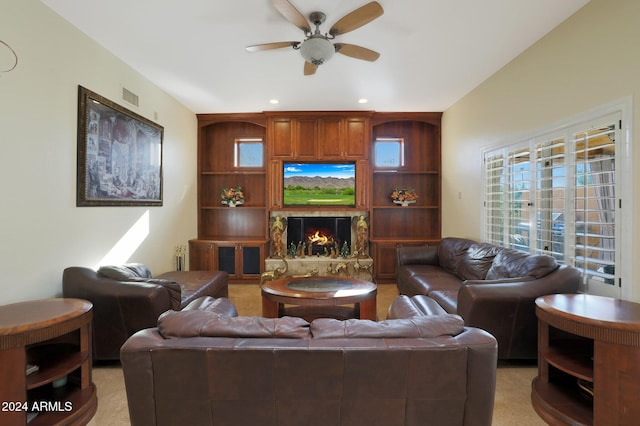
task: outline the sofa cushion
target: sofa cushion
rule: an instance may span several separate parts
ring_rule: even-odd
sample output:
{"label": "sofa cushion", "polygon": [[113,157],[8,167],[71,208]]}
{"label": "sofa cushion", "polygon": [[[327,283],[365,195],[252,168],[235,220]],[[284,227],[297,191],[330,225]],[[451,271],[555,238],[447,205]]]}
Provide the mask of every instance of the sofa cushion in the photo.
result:
{"label": "sofa cushion", "polygon": [[415,294],[428,294],[434,290],[451,290],[460,288],[461,280],[455,275],[438,266],[432,265],[408,265],[401,268],[407,273],[402,277],[411,276],[411,277],[402,282],[406,285],[400,289],[402,293],[412,297]]}
{"label": "sofa cushion", "polygon": [[180,310],[182,305],[181,286],[174,281],[164,279],[154,278],[133,278],[128,281],[133,281],[144,282],[150,284],[155,284],[163,286],[168,291],[170,299],[170,306],[172,310]]}
{"label": "sofa cushion", "polygon": [[144,264],[138,263],[128,263],[130,264],[116,265],[106,265],[99,268],[97,272],[102,276],[120,281],[128,281],[132,278],[152,278],[152,275],[149,269]]}
{"label": "sofa cushion", "polygon": [[439,265],[447,271],[457,276],[459,275],[458,269],[460,264],[463,260],[467,253],[468,248],[476,242],[471,240],[460,238],[445,238],[438,244],[438,253]]}
{"label": "sofa cushion", "polygon": [[503,248],[495,257],[493,263],[486,276],[486,279],[490,280],[531,276],[537,279],[542,278],[559,267],[554,257],[546,255],[535,255],[511,249]]}
{"label": "sofa cushion", "polygon": [[457,311],[458,294],[459,290],[436,290],[431,292],[430,292],[428,297],[432,299],[440,305],[446,312],[451,313],[456,313]]}
{"label": "sofa cushion", "polygon": [[180,284],[181,292],[181,299],[182,307],[201,297],[209,296],[218,297],[228,297],[228,282],[229,278],[227,272],[217,271],[172,271],[159,274],[157,278],[172,280]]}
{"label": "sofa cushion", "polygon": [[417,295],[409,298],[407,295],[400,295],[390,304],[387,314],[387,319],[404,319],[428,315],[442,315],[447,313],[436,301],[425,295]]}
{"label": "sofa cushion", "polygon": [[237,317],[228,317],[214,312],[198,310],[187,310],[183,311],[167,311],[158,318],[158,329],[162,336],[166,338],[203,337],[239,337],[288,338],[304,338],[309,337],[309,323],[303,319],[294,317],[270,318],[241,316]]}
{"label": "sofa cushion", "polygon": [[378,322],[369,320],[352,319],[343,321],[326,318],[315,319],[310,325],[311,333],[315,339],[344,338],[431,338],[446,335],[455,336],[464,331],[464,323],[461,317],[457,315],[444,314],[410,318],[406,319],[392,319]]}
{"label": "sofa cushion", "polygon": [[503,248],[492,244],[484,243],[473,243],[462,256],[461,260],[458,266],[458,277],[464,280],[480,280],[485,279],[487,273],[491,267],[495,257]]}
{"label": "sofa cushion", "polygon": [[160,278],[152,278],[151,272],[144,264],[138,263],[131,263],[119,266],[113,265],[103,266],[98,269],[98,274],[108,278],[123,282],[141,282],[160,285],[167,289],[170,299],[170,308],[173,310],[179,310],[182,305],[182,295],[181,286],[174,281]]}
{"label": "sofa cushion", "polygon": [[238,316],[237,308],[235,306],[229,299],[224,297],[216,298],[209,296],[204,296],[194,300],[184,307],[182,310],[198,310],[210,312],[222,315],[228,317],[234,317]]}

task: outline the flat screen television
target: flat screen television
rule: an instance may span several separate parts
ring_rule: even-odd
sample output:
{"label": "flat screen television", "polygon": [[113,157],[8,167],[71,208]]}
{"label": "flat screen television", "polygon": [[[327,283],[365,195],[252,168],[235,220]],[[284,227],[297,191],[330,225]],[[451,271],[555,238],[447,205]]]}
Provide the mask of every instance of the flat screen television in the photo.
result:
{"label": "flat screen television", "polygon": [[356,173],[355,162],[283,162],[283,206],[355,206]]}

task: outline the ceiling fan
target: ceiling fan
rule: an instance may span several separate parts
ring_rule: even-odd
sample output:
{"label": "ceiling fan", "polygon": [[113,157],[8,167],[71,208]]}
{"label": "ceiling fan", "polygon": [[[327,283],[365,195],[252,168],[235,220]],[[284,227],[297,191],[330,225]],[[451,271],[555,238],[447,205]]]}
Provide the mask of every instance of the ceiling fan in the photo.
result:
{"label": "ceiling fan", "polygon": [[384,12],[379,2],[373,1],[349,13],[336,22],[330,29],[328,33],[322,34],[319,27],[325,22],[326,16],[323,12],[311,12],[308,18],[315,27],[315,31],[312,31],[308,21],[288,0],[272,0],[273,5],[287,20],[295,25],[305,33],[305,41],[286,41],[254,45],[246,47],[247,51],[251,52],[291,47],[299,51],[305,60],[304,67],[304,75],[311,75],[315,73],[318,66],[330,59],[335,52],[354,58],[367,61],[375,61],[381,55],[377,52],[357,45],[342,43],[331,43],[337,36],[355,30],[381,16]]}

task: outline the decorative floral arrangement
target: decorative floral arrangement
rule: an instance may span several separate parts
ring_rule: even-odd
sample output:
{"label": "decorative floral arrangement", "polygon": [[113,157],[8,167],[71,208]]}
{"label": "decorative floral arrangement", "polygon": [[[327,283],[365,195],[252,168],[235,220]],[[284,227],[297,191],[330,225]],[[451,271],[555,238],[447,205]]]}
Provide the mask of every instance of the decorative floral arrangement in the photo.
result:
{"label": "decorative floral arrangement", "polygon": [[415,203],[418,198],[418,196],[413,188],[397,188],[392,192],[391,197],[394,203],[406,206],[410,203]]}
{"label": "decorative floral arrangement", "polygon": [[222,188],[221,195],[222,203],[231,207],[235,207],[237,205],[243,204],[245,199],[244,194],[240,186],[235,188]]}

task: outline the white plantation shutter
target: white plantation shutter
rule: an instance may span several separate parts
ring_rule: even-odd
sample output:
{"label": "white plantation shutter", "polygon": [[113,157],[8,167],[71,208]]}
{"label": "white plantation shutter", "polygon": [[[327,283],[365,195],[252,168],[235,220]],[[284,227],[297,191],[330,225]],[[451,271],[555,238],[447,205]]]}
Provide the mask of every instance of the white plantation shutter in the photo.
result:
{"label": "white plantation shutter", "polygon": [[564,234],[566,199],[565,193],[567,181],[567,168],[565,139],[561,137],[546,140],[535,145],[536,192],[535,196],[536,216],[533,252],[551,255],[560,261],[564,261],[565,234]]}
{"label": "white plantation shutter", "polygon": [[502,246],[504,239],[504,184],[505,174],[504,154],[500,151],[491,153],[485,156],[485,241]]}
{"label": "white plantation shutter", "polygon": [[529,248],[532,230],[532,201],[531,197],[530,148],[527,146],[508,152],[507,186],[506,184],[507,195],[507,220],[508,246],[515,249],[529,252]]}
{"label": "white plantation shutter", "polygon": [[552,255],[558,262],[578,267],[583,273],[583,290],[590,293],[620,298],[623,277],[630,277],[632,268],[630,256],[621,247],[631,247],[630,234],[621,232],[623,223],[631,224],[630,210],[622,210],[622,199],[631,197],[630,151],[629,130],[623,131],[621,116],[629,114],[623,107],[618,110],[611,109],[609,115],[592,113],[573,124],[547,130],[526,141],[484,151],[484,218],[483,241],[528,252]]}
{"label": "white plantation shutter", "polygon": [[574,137],[575,187],[574,203],[575,217],[575,266],[583,270],[583,276],[588,287],[591,282],[615,285],[616,242],[615,233],[616,207],[615,182],[615,124],[605,126],[575,133]]}

